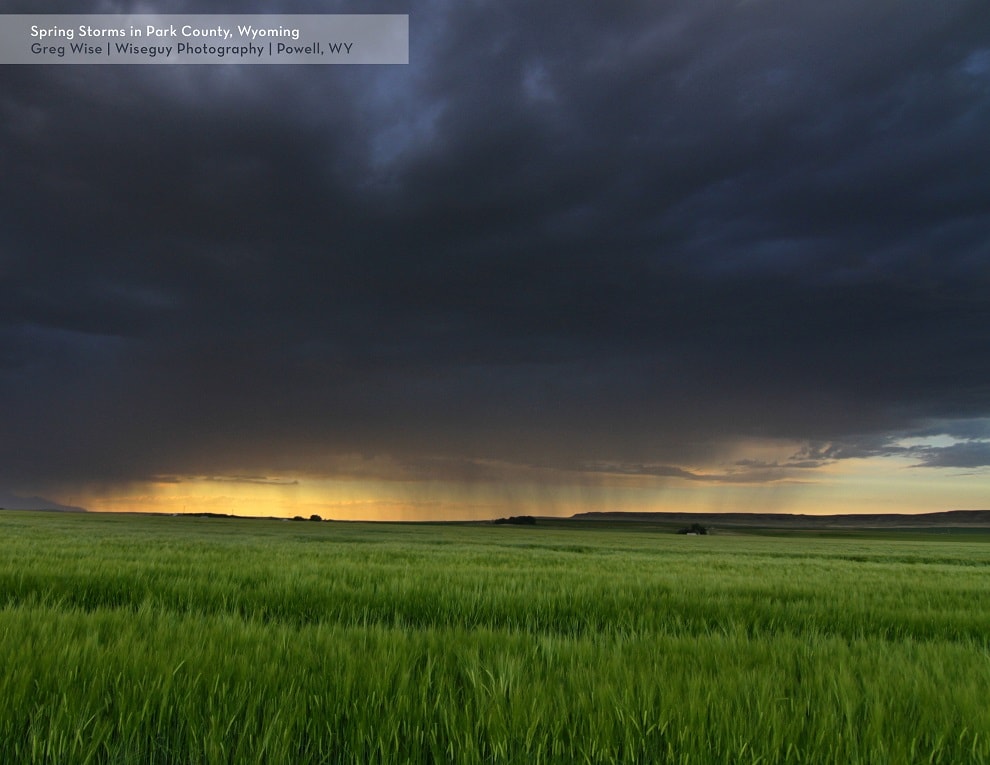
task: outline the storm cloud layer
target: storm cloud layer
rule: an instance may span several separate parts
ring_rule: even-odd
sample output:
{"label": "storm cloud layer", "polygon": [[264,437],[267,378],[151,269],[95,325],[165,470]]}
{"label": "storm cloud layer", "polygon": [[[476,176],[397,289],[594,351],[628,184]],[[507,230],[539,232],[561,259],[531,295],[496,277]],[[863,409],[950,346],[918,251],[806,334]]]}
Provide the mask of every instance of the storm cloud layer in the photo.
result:
{"label": "storm cloud layer", "polygon": [[[472,481],[496,468],[649,475],[689,480],[764,480],[855,456],[906,453],[921,467],[990,465],[990,6],[983,0],[558,3],[412,1],[369,5],[173,3],[91,3],[91,12],[394,12],[410,14],[410,65],[402,67],[80,67],[6,66],[0,76],[0,487],[38,489],[73,482],[117,483],[178,475],[336,476],[346,455],[380,458],[412,477]],[[785,462],[737,459],[730,470],[698,471],[749,438],[798,443]],[[949,446],[903,442],[926,435],[955,437]],[[0,2],[3,12],[38,12],[34,3]],[[49,12],[84,12],[78,4],[50,3]]]}

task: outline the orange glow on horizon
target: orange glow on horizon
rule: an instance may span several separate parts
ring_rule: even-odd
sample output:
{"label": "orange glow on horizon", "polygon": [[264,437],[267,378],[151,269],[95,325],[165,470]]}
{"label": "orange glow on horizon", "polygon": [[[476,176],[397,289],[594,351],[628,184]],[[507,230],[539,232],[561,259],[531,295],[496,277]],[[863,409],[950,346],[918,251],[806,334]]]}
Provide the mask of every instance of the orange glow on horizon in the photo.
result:
{"label": "orange glow on horizon", "polygon": [[75,503],[97,512],[208,513],[269,517],[320,516],[327,519],[384,521],[483,520],[513,515],[564,516],[593,511],[660,512],[718,512],[785,513],[815,515],[870,513],[916,513],[958,509],[985,509],[989,503],[985,473],[962,474],[914,467],[902,459],[850,459],[802,472],[785,480],[734,482],[715,471],[697,470],[698,478],[560,472],[535,480],[472,482],[421,480],[279,478],[275,479],[193,478],[133,484],[113,490],[74,490]]}

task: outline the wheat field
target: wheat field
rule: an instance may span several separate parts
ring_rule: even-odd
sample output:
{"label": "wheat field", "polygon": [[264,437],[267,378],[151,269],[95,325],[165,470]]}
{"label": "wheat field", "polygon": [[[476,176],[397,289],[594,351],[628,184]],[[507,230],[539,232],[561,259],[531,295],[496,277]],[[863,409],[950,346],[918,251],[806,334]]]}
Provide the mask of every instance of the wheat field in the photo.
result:
{"label": "wheat field", "polygon": [[692,537],[613,526],[299,523],[264,520],[6,512],[0,518],[0,762],[19,763],[985,763],[990,757],[990,545],[984,536],[890,538],[735,535]]}

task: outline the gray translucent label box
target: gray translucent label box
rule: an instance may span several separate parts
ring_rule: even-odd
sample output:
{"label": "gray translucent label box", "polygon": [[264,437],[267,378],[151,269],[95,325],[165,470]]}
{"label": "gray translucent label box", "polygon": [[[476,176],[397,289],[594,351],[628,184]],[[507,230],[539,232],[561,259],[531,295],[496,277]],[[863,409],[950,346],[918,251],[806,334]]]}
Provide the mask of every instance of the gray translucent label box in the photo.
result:
{"label": "gray translucent label box", "polygon": [[85,15],[0,14],[0,64],[408,64],[408,14],[320,14],[214,15],[210,14],[144,15],[89,14]]}

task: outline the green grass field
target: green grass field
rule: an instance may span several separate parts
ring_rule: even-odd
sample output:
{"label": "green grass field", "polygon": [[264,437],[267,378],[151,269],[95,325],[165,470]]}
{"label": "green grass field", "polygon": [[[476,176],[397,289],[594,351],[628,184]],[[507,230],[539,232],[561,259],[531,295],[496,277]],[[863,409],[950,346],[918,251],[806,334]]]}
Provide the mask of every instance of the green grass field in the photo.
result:
{"label": "green grass field", "polygon": [[716,536],[690,537],[603,525],[594,528],[356,524],[0,512],[0,763],[975,763],[990,762],[990,544],[980,535],[929,538]]}

